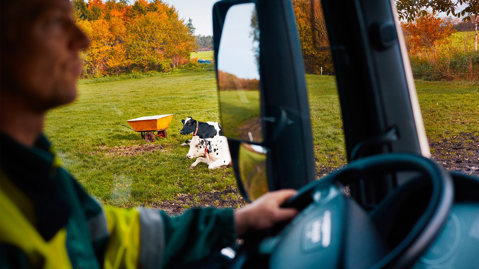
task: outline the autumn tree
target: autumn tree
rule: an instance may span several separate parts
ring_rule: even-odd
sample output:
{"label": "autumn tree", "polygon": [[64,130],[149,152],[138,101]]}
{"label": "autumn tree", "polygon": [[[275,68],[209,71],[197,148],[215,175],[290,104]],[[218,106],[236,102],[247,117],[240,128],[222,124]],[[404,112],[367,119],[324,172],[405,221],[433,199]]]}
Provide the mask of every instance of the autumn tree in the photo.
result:
{"label": "autumn tree", "polygon": [[319,74],[322,66],[326,72],[331,73],[333,72],[333,67],[330,50],[329,49],[329,41],[327,36],[327,32],[321,5],[319,0],[293,0],[293,6],[295,13],[297,26],[301,43],[306,72]]}
{"label": "autumn tree", "polygon": [[90,48],[83,56],[85,60],[85,73],[90,76],[100,76],[132,71],[146,71],[150,70],[167,71],[171,68],[188,62],[190,52],[194,50],[195,39],[185,22],[179,18],[175,9],[159,0],[150,1],[142,0],[136,1],[132,4],[125,0],[109,0],[105,2],[101,0],[91,0],[87,2],[83,0],[73,0],[74,13],[79,25],[87,34],[91,40]]}
{"label": "autumn tree", "polygon": [[404,29],[410,54],[419,56],[424,55],[431,62],[437,59],[436,49],[435,48],[443,43],[447,42],[447,38],[456,30],[452,30],[452,25],[443,25],[444,20],[435,16],[435,14],[427,13],[428,14],[418,17],[412,22],[403,23],[402,26]]}
{"label": "autumn tree", "polygon": [[219,86],[222,90],[259,90],[259,80],[257,79],[240,78],[233,74],[219,70],[218,72],[218,76]]}
{"label": "autumn tree", "polygon": [[475,51],[477,52],[478,33],[479,15],[479,0],[395,0],[399,16],[402,20],[413,21],[417,16],[426,15],[431,10],[435,12],[444,12],[448,15],[452,15],[456,17],[462,17],[466,21],[472,21],[475,25]]}

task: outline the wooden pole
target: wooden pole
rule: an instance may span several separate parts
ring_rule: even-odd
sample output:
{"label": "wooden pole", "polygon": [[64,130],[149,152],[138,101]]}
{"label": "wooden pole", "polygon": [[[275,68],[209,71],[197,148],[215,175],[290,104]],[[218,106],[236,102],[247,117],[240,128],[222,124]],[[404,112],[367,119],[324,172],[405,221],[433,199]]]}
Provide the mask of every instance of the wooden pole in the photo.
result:
{"label": "wooden pole", "polygon": [[477,19],[476,17],[475,28],[475,50],[477,53],[478,49],[478,24]]}

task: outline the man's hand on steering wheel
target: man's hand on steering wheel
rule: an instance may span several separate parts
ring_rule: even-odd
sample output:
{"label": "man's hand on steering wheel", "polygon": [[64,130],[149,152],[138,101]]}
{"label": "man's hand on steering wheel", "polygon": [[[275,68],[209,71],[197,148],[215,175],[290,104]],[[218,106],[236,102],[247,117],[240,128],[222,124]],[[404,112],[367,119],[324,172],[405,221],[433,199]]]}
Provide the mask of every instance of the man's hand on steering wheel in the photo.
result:
{"label": "man's hand on steering wheel", "polygon": [[299,212],[295,209],[289,208],[282,208],[280,207],[285,201],[294,196],[297,192],[294,190],[289,189],[287,190],[281,190],[267,193],[257,200],[250,204],[246,205],[246,206],[235,211],[235,225],[237,234],[239,238],[243,238],[250,231],[267,229],[272,227],[277,223],[292,219]]}

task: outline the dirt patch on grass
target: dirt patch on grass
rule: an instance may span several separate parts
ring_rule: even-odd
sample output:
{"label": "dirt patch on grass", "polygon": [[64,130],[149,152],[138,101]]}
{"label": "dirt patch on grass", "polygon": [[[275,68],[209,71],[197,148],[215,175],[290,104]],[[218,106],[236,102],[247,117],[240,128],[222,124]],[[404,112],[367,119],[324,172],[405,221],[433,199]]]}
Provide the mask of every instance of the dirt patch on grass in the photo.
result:
{"label": "dirt patch on grass", "polygon": [[[461,171],[467,174],[472,175],[479,176],[479,133],[461,133],[459,135],[434,141],[430,141],[430,145],[432,154],[432,158],[448,170],[452,170]],[[241,196],[235,185],[223,191],[206,192],[197,194],[182,194],[177,196],[174,201],[168,202],[155,203],[149,206],[152,206],[164,210],[170,214],[176,215],[181,213],[188,208],[197,207],[215,207],[220,208],[229,207],[236,208],[245,205],[245,201]],[[341,167],[339,164],[331,164],[330,166],[320,165],[316,168],[319,172],[317,176],[321,177]]]}
{"label": "dirt patch on grass", "polygon": [[149,206],[163,210],[172,215],[176,215],[180,214],[188,208],[201,207],[231,208],[236,208],[245,205],[246,203],[239,193],[236,187],[230,187],[223,191],[219,191],[207,192],[196,194],[183,194],[177,195],[173,201],[166,202],[154,203]]}
{"label": "dirt patch on grass", "polygon": [[164,145],[154,144],[142,144],[144,145],[122,146],[115,146],[113,147],[101,146],[98,151],[91,153],[93,154],[97,154],[99,153],[104,154],[107,156],[132,156],[141,154],[149,152],[164,151],[168,150],[166,149],[168,148]]}
{"label": "dirt patch on grass", "polygon": [[236,130],[236,133],[240,135],[240,137],[244,139],[249,141],[252,137],[254,141],[261,141],[262,139],[262,134],[261,121],[259,117],[258,117],[251,119],[242,123]]}
{"label": "dirt patch on grass", "polygon": [[[459,135],[435,140],[429,140],[432,158],[447,170],[454,171],[460,171],[466,174],[479,176],[479,133],[460,133]],[[316,169],[318,178],[322,177],[342,167],[336,163],[329,163],[328,166],[320,163],[316,160],[317,165]]]}
{"label": "dirt patch on grass", "polygon": [[467,174],[472,175],[479,176],[479,133],[461,133],[458,135],[447,138],[444,138],[432,141],[430,143],[432,158],[449,170],[461,171]]}

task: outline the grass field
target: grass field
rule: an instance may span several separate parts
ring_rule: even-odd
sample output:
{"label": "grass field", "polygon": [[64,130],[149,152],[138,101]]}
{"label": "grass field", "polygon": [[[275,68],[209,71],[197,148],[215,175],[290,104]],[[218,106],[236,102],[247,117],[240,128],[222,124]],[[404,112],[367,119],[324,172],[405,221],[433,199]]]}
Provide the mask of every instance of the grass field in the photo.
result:
{"label": "grass field", "polygon": [[[84,80],[79,83],[79,97],[75,103],[52,111],[47,117],[46,130],[65,166],[81,181],[88,191],[105,203],[127,207],[143,205],[157,206],[164,202],[173,203],[186,195],[193,200],[203,193],[220,192],[236,184],[231,168],[209,171],[206,166],[201,164],[193,170],[187,169],[193,161],[185,158],[188,148],[179,145],[188,137],[180,135],[181,119],[191,116],[201,121],[218,121],[218,110],[214,72],[176,72],[169,74],[160,74],[143,78],[115,80]],[[417,88],[428,135],[431,140],[450,137],[465,132],[479,132],[479,86],[470,83],[460,82],[426,82],[418,81]],[[334,77],[307,75],[311,109],[316,161],[319,172],[344,164],[345,158],[338,98],[335,89]],[[168,129],[168,138],[159,138],[153,143],[146,143],[139,134],[121,126],[129,119],[143,116],[172,113],[174,117]],[[229,193],[223,199],[239,199],[235,193]]]}
{"label": "grass field", "polygon": [[458,49],[463,52],[467,52],[474,51],[474,40],[475,32],[473,31],[468,31],[466,32],[459,32],[453,33],[450,39],[450,44],[454,47]]}
{"label": "grass field", "polygon": [[190,58],[194,58],[208,60],[213,60],[214,56],[214,52],[212,50],[210,51],[206,51],[192,52],[190,56]]}

